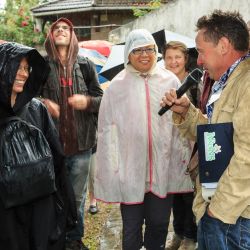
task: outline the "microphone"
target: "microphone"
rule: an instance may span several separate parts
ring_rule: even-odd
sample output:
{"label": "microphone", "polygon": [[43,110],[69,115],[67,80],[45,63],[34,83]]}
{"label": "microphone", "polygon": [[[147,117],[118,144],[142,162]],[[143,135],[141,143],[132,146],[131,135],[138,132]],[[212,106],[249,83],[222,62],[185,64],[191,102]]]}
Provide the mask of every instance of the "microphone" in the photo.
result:
{"label": "microphone", "polygon": [[[199,83],[200,80],[203,74],[202,70],[198,68],[195,68],[186,78],[183,83],[180,87],[176,92],[177,98],[179,98],[192,86]],[[174,104],[170,105],[172,106],[167,105],[161,108],[158,113],[161,116],[173,106]]]}

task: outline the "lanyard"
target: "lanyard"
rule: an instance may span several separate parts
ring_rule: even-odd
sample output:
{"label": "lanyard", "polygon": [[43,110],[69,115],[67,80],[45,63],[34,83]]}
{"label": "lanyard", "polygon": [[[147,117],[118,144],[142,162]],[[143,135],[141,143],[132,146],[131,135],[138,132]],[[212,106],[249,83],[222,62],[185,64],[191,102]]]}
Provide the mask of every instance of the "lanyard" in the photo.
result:
{"label": "lanyard", "polygon": [[234,63],[230,66],[228,70],[220,77],[219,81],[215,82],[213,86],[211,91],[211,95],[206,106],[207,115],[208,119],[208,122],[211,123],[212,116],[214,107],[214,102],[218,100],[219,99],[222,92],[227,83],[227,81],[229,77],[237,66],[245,59],[250,57],[250,54],[248,54],[240,58]]}

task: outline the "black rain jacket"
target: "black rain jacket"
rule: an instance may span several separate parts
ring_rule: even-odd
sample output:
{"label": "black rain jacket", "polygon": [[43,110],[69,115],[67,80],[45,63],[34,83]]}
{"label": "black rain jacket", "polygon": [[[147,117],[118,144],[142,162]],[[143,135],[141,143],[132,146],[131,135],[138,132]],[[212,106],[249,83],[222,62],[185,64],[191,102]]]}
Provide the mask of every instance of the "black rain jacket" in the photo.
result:
{"label": "black rain jacket", "polygon": [[[70,230],[75,225],[77,216],[75,204],[74,193],[68,177],[63,162],[64,158],[59,140],[58,133],[52,119],[44,105],[37,99],[33,98],[46,80],[49,71],[49,67],[41,55],[35,49],[14,43],[5,43],[0,46],[0,119],[6,117],[16,115],[21,117],[25,120],[41,129],[50,145],[54,159],[54,163],[57,191],[53,194],[43,198],[24,205],[8,209],[5,209],[0,196],[0,249],[7,250],[63,250],[64,246],[66,229]],[[11,108],[11,94],[13,85],[20,62],[23,57],[27,58],[32,70],[25,84],[23,92],[18,94],[16,100],[15,105]]]}

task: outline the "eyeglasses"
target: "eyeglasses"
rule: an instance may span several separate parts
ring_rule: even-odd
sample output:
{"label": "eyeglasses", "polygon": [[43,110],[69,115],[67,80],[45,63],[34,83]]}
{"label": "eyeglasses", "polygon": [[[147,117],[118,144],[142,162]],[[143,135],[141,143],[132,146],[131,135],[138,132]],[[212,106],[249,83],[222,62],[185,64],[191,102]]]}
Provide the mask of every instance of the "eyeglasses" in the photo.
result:
{"label": "eyeglasses", "polygon": [[28,74],[32,72],[32,67],[27,66],[23,66],[21,64],[18,68],[18,71],[20,71],[24,70],[26,74],[27,72]]}
{"label": "eyeglasses", "polygon": [[57,30],[61,29],[65,31],[69,31],[70,29],[70,27],[66,25],[61,25],[63,26],[55,26],[53,29],[53,31],[59,31]]}
{"label": "eyeglasses", "polygon": [[152,54],[156,52],[155,48],[136,48],[138,49],[133,49],[132,52],[134,55],[142,55],[144,51],[147,55]]}

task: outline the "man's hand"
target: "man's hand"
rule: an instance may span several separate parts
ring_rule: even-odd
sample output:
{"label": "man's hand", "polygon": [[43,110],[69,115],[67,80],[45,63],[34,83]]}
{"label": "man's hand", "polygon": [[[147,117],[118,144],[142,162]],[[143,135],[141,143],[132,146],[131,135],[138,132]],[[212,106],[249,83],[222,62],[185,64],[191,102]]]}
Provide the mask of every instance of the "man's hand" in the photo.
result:
{"label": "man's hand", "polygon": [[71,105],[74,109],[79,110],[85,110],[88,106],[90,99],[90,98],[91,97],[80,94],[74,94],[74,95],[68,98],[68,102],[70,106]]}
{"label": "man's hand", "polygon": [[52,101],[48,99],[42,99],[42,101],[45,105],[47,107],[48,111],[51,115],[52,117],[59,118],[60,114],[60,109],[59,105]]}
{"label": "man's hand", "polygon": [[173,112],[180,114],[184,119],[185,117],[190,105],[190,101],[186,95],[184,95],[178,99],[177,100],[176,89],[170,89],[170,90],[166,92],[160,104],[163,107],[167,105],[172,106],[170,105],[174,105],[170,108]]}

